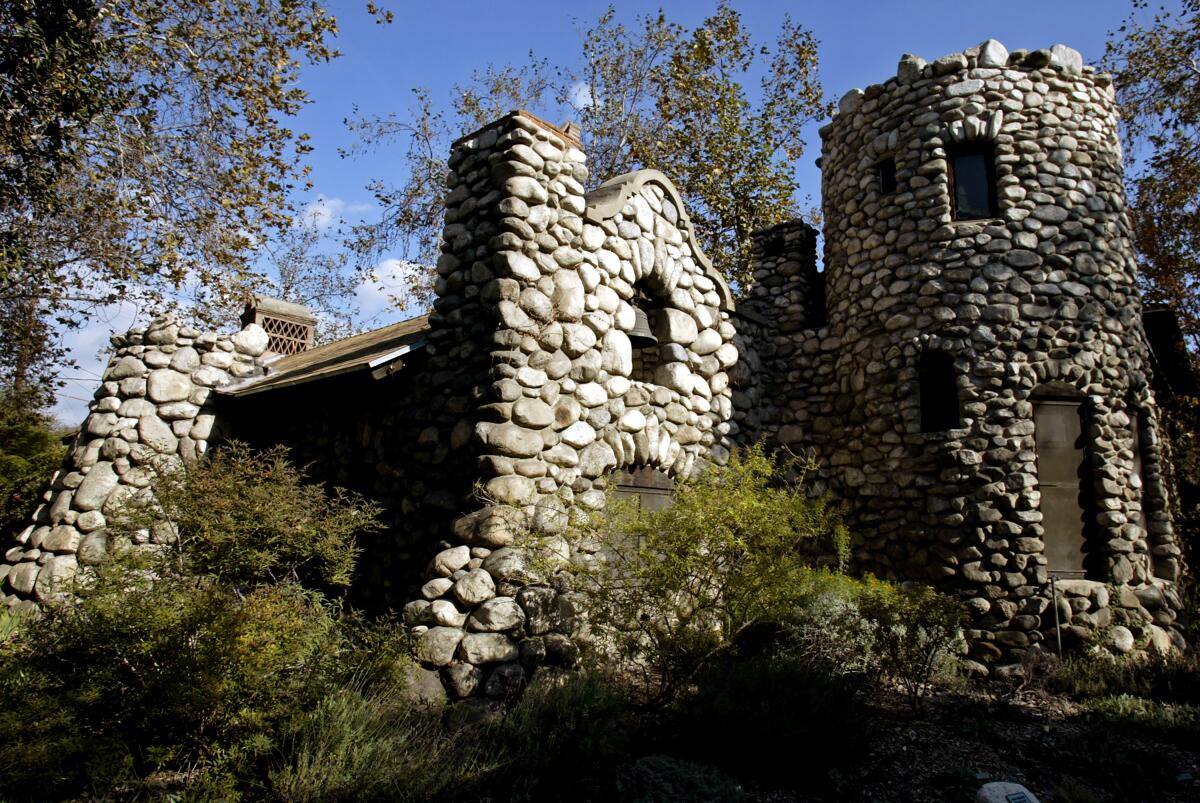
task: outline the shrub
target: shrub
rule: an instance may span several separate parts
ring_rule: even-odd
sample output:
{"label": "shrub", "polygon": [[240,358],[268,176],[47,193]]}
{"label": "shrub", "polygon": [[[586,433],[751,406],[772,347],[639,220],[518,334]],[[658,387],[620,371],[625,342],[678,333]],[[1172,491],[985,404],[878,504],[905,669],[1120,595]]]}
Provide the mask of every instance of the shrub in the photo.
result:
{"label": "shrub", "polygon": [[360,551],[355,536],[378,529],[379,506],[340,488],[328,493],[321,486],[306,483],[304,474],[290,464],[282,446],[258,453],[237,442],[224,446],[198,468],[160,474],[153,484],[153,501],[132,507],[114,529],[128,536],[167,523],[175,534],[171,557],[179,563],[171,570],[188,575],[207,575],[229,586],[249,586],[292,579],[311,587],[348,587]]}
{"label": "shrub", "polygon": [[620,799],[632,803],[723,803],[745,799],[745,793],[734,781],[714,767],[702,765],[663,755],[646,756],[621,769],[618,775],[617,786]]}
{"label": "shrub", "polygon": [[8,396],[0,395],[0,534],[9,537],[28,524],[31,515],[55,470],[59,467],[65,451],[51,427],[48,419]]}
{"label": "shrub", "polygon": [[495,760],[488,757],[484,742],[474,733],[452,731],[441,724],[438,713],[411,707],[396,683],[366,683],[355,680],[325,696],[282,741],[283,762],[270,773],[271,788],[280,799],[294,802],[372,800],[423,801],[449,797],[495,767]]}
{"label": "shrub", "polygon": [[[79,782],[101,789],[166,768],[204,767],[219,774],[268,748],[273,725],[313,701],[323,660],[339,651],[341,642],[333,610],[295,583],[261,586],[241,595],[203,578],[153,577],[142,569],[109,564],[77,603],[49,611],[4,657],[3,668],[10,681],[4,689],[4,716],[21,722],[31,716],[24,695],[34,693],[33,707],[62,725],[45,731],[46,749],[56,743],[72,760],[59,756],[52,766],[83,768],[82,775],[61,777],[65,790]],[[33,798],[44,792],[44,767],[25,765],[11,754],[4,763],[17,775],[6,778],[9,791],[25,788]],[[63,726],[79,732],[79,740],[63,736]]]}
{"label": "shrub", "polygon": [[613,502],[606,516],[591,522],[586,535],[594,536],[610,551],[587,578],[593,601],[589,619],[602,644],[630,663],[641,667],[655,700],[666,700],[711,661],[731,650],[742,636],[761,624],[781,621],[804,602],[810,591],[811,564],[822,557],[844,561],[849,537],[827,499],[809,499],[804,486],[806,466],[765,454],[760,446],[734,454],[725,467],[712,466],[698,477],[678,481],[673,504],[664,510],[646,511]]}
{"label": "shrub", "polygon": [[1138,730],[1161,734],[1169,732],[1194,737],[1200,736],[1200,706],[1184,704],[1164,703],[1126,694],[1100,698],[1088,702],[1086,707],[1090,715],[1106,723],[1116,726],[1124,732]]}
{"label": "shrub", "polygon": [[914,707],[919,707],[923,695],[930,685],[941,662],[952,659],[953,648],[962,641],[961,627],[965,618],[965,610],[956,599],[924,586],[903,587],[877,582],[869,582],[858,601],[859,609],[868,626],[872,653],[881,671],[899,683],[905,691]]}
{"label": "shrub", "polygon": [[710,666],[698,676],[695,693],[678,702],[675,727],[679,735],[672,747],[688,757],[719,766],[736,777],[790,787],[801,777],[809,791],[833,786],[841,769],[864,754],[868,740],[867,719],[862,697],[865,678],[862,674],[832,674],[824,663],[813,663],[805,654],[767,654]]}
{"label": "shrub", "polygon": [[1069,656],[1058,664],[1044,681],[1048,689],[1081,700],[1127,695],[1159,701],[1200,705],[1200,657],[1193,651],[1185,653],[1161,653],[1137,654],[1114,658],[1107,655]]}
{"label": "shrub", "polygon": [[612,800],[611,773],[637,743],[639,725],[629,700],[628,690],[611,677],[596,672],[582,672],[532,684],[519,702],[496,726],[489,740],[504,746],[497,757],[503,762],[498,776],[491,779],[488,786],[509,788],[511,800]]}
{"label": "shrub", "polygon": [[[161,790],[189,786],[195,795],[226,798],[260,778],[280,733],[340,683],[348,667],[370,664],[358,651],[369,629],[342,615],[339,605],[301,580],[318,584],[341,583],[353,568],[354,544],[348,521],[371,527],[375,509],[345,495],[326,496],[301,485],[302,476],[276,452],[258,456],[237,448],[178,477],[160,478],[163,505],[179,536],[173,545],[134,548],[129,545],[139,523],[148,524],[149,507],[134,511],[127,521],[116,523],[110,558],[75,587],[76,596],[46,607],[43,617],[0,644],[0,727],[25,738],[0,742],[0,786],[15,799],[131,791],[152,779]],[[228,555],[246,555],[250,568],[238,569]],[[238,499],[249,508],[235,510]]]}

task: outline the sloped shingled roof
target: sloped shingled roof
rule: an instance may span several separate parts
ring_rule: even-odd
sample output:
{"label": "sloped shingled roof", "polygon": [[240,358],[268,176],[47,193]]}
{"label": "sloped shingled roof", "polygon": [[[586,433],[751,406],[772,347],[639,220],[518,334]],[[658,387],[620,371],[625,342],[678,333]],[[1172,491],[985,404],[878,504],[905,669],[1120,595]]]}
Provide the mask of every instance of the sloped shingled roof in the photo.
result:
{"label": "sloped shingled roof", "polygon": [[429,327],[427,314],[340,340],[302,352],[283,357],[268,365],[266,375],[219,389],[222,394],[236,397],[256,394],[276,389],[302,384],[372,367],[373,363],[405,347],[415,348],[422,344]]}

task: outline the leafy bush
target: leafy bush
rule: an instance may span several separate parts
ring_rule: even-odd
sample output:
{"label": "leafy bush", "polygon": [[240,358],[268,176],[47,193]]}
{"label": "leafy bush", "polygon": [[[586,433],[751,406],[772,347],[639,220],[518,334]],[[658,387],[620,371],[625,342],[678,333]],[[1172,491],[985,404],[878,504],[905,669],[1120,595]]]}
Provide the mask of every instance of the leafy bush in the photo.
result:
{"label": "leafy bush", "polygon": [[789,787],[801,776],[809,789],[832,787],[840,770],[863,755],[869,738],[862,692],[867,678],[860,674],[834,674],[823,664],[813,663],[806,654],[763,654],[749,659],[728,661],[708,667],[698,676],[695,693],[679,701],[675,715],[678,737],[672,744],[672,751],[722,768],[734,776]]}
{"label": "leafy bush", "polygon": [[29,523],[29,519],[54,472],[61,462],[65,451],[46,418],[7,396],[0,395],[0,533],[9,538]]}
{"label": "leafy bush", "polygon": [[168,523],[175,533],[172,558],[179,563],[173,570],[187,575],[205,575],[229,586],[250,586],[292,579],[311,587],[348,587],[360,551],[355,536],[378,529],[379,506],[340,488],[328,494],[322,486],[306,483],[303,474],[288,462],[285,448],[278,447],[255,453],[243,444],[231,443],[215,453],[200,469],[164,473],[153,482],[154,501],[131,508],[116,530],[127,534]]}
{"label": "leafy bush", "polygon": [[508,788],[512,800],[550,800],[611,799],[611,771],[637,743],[638,724],[627,691],[613,678],[594,672],[583,672],[532,684],[517,705],[497,725],[489,740],[503,745],[501,772],[489,785]]}
{"label": "leafy bush", "polygon": [[1049,690],[1067,695],[1078,700],[1085,700],[1126,695],[1159,701],[1200,705],[1200,658],[1194,650],[1186,653],[1154,653],[1130,655],[1116,658],[1106,655],[1070,656],[1061,662],[1048,674],[1045,683]]}
{"label": "leafy bush", "polygon": [[[309,592],[292,583],[260,587],[241,596],[202,578],[156,577],[124,566],[108,565],[77,605],[51,610],[4,658],[4,716],[15,724],[30,717],[24,696],[34,692],[38,708],[79,733],[79,739],[62,738],[53,727],[44,735],[63,752],[52,765],[66,792],[76,783],[102,789],[165,768],[203,767],[221,774],[225,765],[245,760],[269,748],[271,725],[310,702],[318,687],[313,681],[325,657],[341,648],[332,612]],[[3,763],[15,774],[4,779],[10,792],[22,789],[33,798],[45,793],[47,767],[38,767],[7,754]]]}
{"label": "leafy bush", "polygon": [[714,767],[694,763],[668,756],[655,755],[645,757],[621,769],[618,775],[617,786],[620,799],[632,803],[724,803],[743,800],[746,794],[734,781]]}
{"label": "leafy bush", "polygon": [[283,762],[270,773],[271,788],[278,797],[291,802],[373,800],[422,801],[446,798],[494,768],[496,760],[487,756],[484,742],[474,733],[450,730],[441,724],[438,713],[412,707],[396,685],[353,682],[325,696],[282,741]]}
{"label": "leafy bush", "polygon": [[961,628],[965,618],[965,609],[956,599],[924,586],[901,587],[876,581],[867,583],[857,605],[869,627],[871,649],[880,670],[900,684],[915,707],[919,706],[923,693],[928,689],[941,662],[952,658],[954,647],[962,642]]}
{"label": "leafy bush", "polygon": [[641,666],[655,699],[665,700],[690,681],[700,669],[734,648],[740,638],[761,624],[785,620],[811,594],[811,565],[822,558],[844,562],[849,538],[827,499],[810,500],[804,488],[805,466],[767,454],[758,447],[734,454],[726,466],[710,468],[697,477],[678,481],[672,506],[650,512],[613,502],[606,516],[591,522],[586,535],[595,537],[610,551],[586,579],[593,598],[590,619],[600,644],[631,664]]}
{"label": "leafy bush", "polygon": [[1100,698],[1088,702],[1086,708],[1091,715],[1105,722],[1119,727],[1122,731],[1139,730],[1159,733],[1174,732],[1195,737],[1200,736],[1200,706],[1184,704],[1164,703],[1126,694]]}
{"label": "leafy bush", "polygon": [[[127,522],[115,524],[109,560],[89,573],[75,589],[77,596],[47,607],[42,617],[0,644],[0,727],[24,738],[0,742],[0,785],[11,797],[40,799],[134,788],[153,775],[158,786],[187,787],[201,796],[228,798],[261,776],[280,733],[341,683],[349,668],[369,665],[361,647],[377,647],[380,640],[360,637],[371,630],[344,616],[336,603],[300,580],[329,585],[347,581],[356,555],[349,521],[371,528],[375,509],[348,495],[327,496],[301,485],[302,476],[276,452],[255,456],[239,446],[180,477],[161,478],[156,485],[177,534],[174,544],[135,548],[129,545],[150,509],[135,510]],[[249,567],[241,570],[229,556],[245,556]]]}

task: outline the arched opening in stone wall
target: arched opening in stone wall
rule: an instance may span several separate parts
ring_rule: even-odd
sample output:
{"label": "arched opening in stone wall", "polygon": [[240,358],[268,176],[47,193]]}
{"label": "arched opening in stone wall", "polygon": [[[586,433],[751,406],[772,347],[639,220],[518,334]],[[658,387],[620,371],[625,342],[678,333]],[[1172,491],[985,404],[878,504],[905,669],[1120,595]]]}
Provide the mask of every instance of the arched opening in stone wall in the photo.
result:
{"label": "arched opening in stone wall", "polygon": [[1086,533],[1091,511],[1086,454],[1084,411],[1079,398],[1034,398],[1035,445],[1038,487],[1040,493],[1044,551],[1048,570],[1056,577],[1083,578],[1089,574],[1087,568],[1089,564]]}
{"label": "arched opening in stone wall", "polygon": [[630,340],[632,360],[631,380],[654,384],[656,371],[662,361],[661,345],[655,333],[659,313],[658,304],[638,286],[631,302],[635,311],[634,327],[627,333]]}
{"label": "arched opening in stone wall", "polygon": [[928,433],[947,431],[961,426],[961,419],[957,386],[957,377],[952,356],[946,352],[937,350],[928,350],[921,353],[918,365],[919,396],[921,419],[921,431]]}
{"label": "arched opening in stone wall", "polygon": [[990,141],[970,141],[948,147],[948,176],[949,192],[954,220],[967,220],[991,218],[998,216],[994,147]]}

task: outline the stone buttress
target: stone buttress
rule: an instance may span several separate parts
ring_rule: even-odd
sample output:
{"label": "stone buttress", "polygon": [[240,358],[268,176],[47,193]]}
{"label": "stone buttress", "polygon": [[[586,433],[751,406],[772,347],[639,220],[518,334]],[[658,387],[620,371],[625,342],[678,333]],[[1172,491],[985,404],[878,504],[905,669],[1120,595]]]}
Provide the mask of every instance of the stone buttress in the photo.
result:
{"label": "stone buttress", "polygon": [[[454,537],[434,558],[420,597],[404,609],[417,637],[418,657],[439,670],[453,696],[504,696],[515,691],[538,666],[574,661],[578,600],[565,573],[556,577],[544,559],[588,562],[601,545],[570,543],[562,537],[571,510],[601,509],[611,472],[632,468],[657,470],[671,476],[686,475],[713,458],[724,460],[733,430],[729,370],[737,363],[730,292],[698,247],[677,192],[666,177],[652,170],[618,177],[585,195],[586,160],[576,139],[524,112],[515,112],[456,143],[450,159],[450,189],[435,311],[447,321],[463,315],[458,305],[478,297],[479,315],[490,322],[488,381],[482,390],[469,448],[478,453],[478,509],[466,511],[453,525]],[[658,344],[635,347],[629,336],[635,325],[635,305],[650,313]]]}

